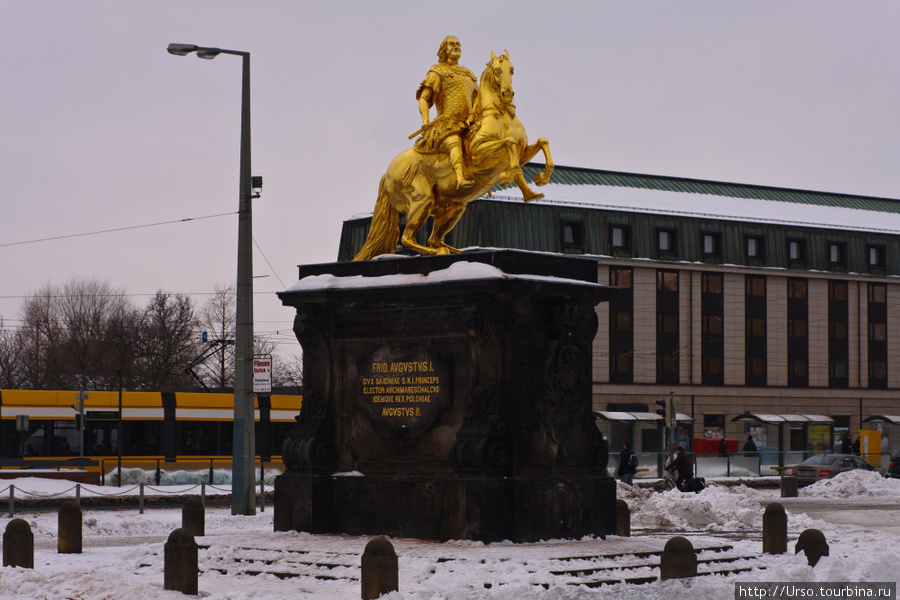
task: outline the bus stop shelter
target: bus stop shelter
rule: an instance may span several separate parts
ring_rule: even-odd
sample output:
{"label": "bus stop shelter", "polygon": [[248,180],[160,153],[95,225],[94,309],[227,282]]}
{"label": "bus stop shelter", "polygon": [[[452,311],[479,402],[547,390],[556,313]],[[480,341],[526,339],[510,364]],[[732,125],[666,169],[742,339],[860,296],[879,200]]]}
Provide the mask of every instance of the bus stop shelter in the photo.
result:
{"label": "bus stop shelter", "polygon": [[759,436],[760,456],[763,460],[765,452],[764,447],[775,447],[778,466],[783,467],[787,464],[798,464],[813,454],[833,451],[833,420],[829,416],[810,414],[772,414],[752,413],[748,411],[732,419],[732,422],[741,422],[753,427],[759,427],[764,436]]}
{"label": "bus stop shelter", "polygon": [[[618,465],[618,459],[625,441],[630,442],[632,451],[638,455],[640,467],[649,469],[638,474],[647,477],[660,477],[665,460],[664,453],[664,418],[657,413],[643,412],[594,411],[594,417],[598,428],[608,441],[610,460],[608,468],[611,475],[615,475]],[[686,447],[691,447],[693,435],[693,419],[688,415],[676,412],[676,429],[675,436],[676,444],[682,444]]]}

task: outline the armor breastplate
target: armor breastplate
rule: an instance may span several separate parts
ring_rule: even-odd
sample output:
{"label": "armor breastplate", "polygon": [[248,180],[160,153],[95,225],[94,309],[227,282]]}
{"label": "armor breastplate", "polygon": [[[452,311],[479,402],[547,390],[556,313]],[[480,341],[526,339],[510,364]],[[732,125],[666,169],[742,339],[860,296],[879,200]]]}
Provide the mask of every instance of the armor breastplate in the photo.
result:
{"label": "armor breastplate", "polygon": [[432,70],[440,76],[442,81],[442,88],[435,101],[438,114],[454,120],[465,120],[471,112],[471,101],[476,82],[474,74],[466,68],[458,65],[452,66],[441,64],[434,66]]}

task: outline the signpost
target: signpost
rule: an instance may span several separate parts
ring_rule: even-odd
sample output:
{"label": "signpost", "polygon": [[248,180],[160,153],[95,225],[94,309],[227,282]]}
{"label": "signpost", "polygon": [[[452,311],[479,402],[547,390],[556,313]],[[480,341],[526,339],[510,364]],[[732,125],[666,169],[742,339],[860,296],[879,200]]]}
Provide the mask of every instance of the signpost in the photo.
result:
{"label": "signpost", "polygon": [[77,402],[70,406],[76,411],[76,430],[80,432],[80,458],[84,458],[84,443],[85,415],[84,401],[88,398],[88,393],[82,390],[76,395]]}
{"label": "signpost", "polygon": [[271,355],[257,355],[253,357],[253,392],[257,394],[271,394],[272,390],[272,359]]}

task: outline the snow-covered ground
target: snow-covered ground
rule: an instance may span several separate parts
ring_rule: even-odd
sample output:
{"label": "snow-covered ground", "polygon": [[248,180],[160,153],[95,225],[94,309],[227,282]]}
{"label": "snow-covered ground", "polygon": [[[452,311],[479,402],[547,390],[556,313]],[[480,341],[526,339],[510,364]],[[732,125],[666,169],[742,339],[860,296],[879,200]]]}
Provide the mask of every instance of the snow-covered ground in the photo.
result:
{"label": "snow-covered ground", "polygon": [[[440,543],[403,539],[391,539],[399,558],[400,591],[386,596],[387,600],[552,599],[622,598],[647,600],[681,598],[734,599],[734,582],[821,582],[898,581],[900,577],[900,480],[889,480],[870,473],[850,472],[801,490],[799,498],[779,499],[777,490],[713,485],[700,494],[662,493],[619,485],[618,494],[632,509],[632,538],[553,540],[534,544],[490,544],[462,541]],[[181,509],[115,510],[84,509],[84,553],[77,555],[56,553],[57,512],[16,512],[30,524],[35,537],[35,569],[0,567],[0,598],[148,599],[185,597],[179,592],[163,590],[164,544],[170,532],[181,526]],[[271,506],[253,516],[232,516],[229,509],[206,509],[206,536],[200,538],[200,595],[213,599],[288,598],[352,599],[360,597],[359,564],[369,537],[273,532]],[[697,547],[731,547],[721,553],[702,552],[699,557],[720,555],[738,558],[732,565],[752,568],[746,572],[640,584],[622,583],[592,588],[571,584],[582,580],[574,572],[607,569],[592,579],[657,576],[659,568],[638,565],[628,571],[638,554],[661,549],[673,535],[686,535]],[[773,501],[780,501],[788,511],[789,555],[761,556],[762,506]],[[831,550],[813,569],[803,555],[792,554],[796,537],[807,527],[823,531]],[[69,482],[33,478],[15,480],[16,490],[44,496],[73,488]],[[4,513],[0,526],[5,530],[10,518]],[[92,491],[90,486],[82,486],[82,496]],[[184,491],[189,485],[163,491]],[[110,493],[108,486],[95,491]]]}

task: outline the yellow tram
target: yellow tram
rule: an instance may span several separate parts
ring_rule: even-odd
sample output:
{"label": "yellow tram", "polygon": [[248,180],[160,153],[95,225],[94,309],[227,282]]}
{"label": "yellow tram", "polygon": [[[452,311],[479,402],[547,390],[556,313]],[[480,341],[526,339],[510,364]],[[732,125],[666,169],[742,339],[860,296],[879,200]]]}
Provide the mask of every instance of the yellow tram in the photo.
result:
{"label": "yellow tram", "polygon": [[[123,466],[157,470],[162,462],[169,468],[190,470],[207,468],[215,462],[219,468],[229,468],[232,452],[234,395],[226,393],[170,392],[122,392],[120,416],[119,393],[115,391],[86,391],[82,400],[80,391],[40,390],[0,390],[0,465],[38,468],[44,463],[56,466],[69,459],[83,457],[93,463],[85,469],[106,473],[117,466],[119,454],[119,418],[122,423],[121,445]],[[255,396],[257,456],[270,467],[281,467],[281,446],[301,409],[302,395]]]}

